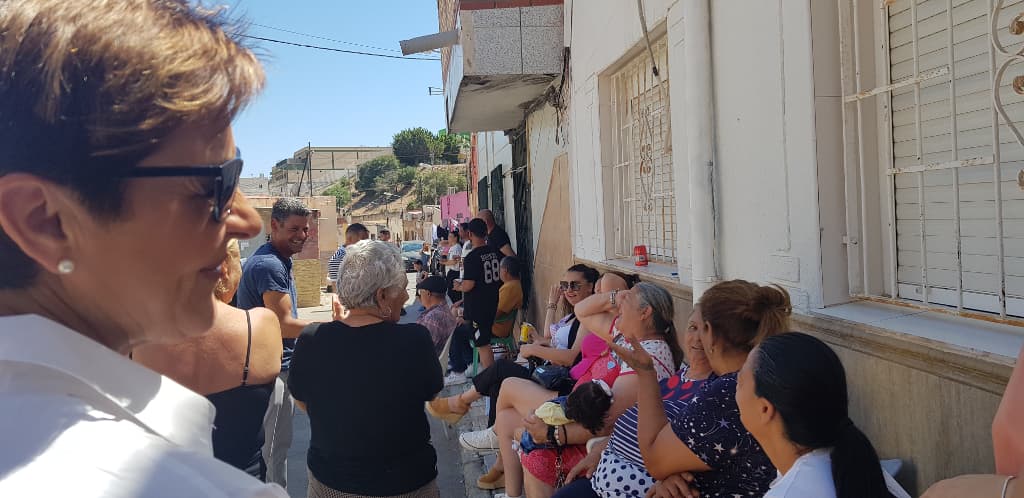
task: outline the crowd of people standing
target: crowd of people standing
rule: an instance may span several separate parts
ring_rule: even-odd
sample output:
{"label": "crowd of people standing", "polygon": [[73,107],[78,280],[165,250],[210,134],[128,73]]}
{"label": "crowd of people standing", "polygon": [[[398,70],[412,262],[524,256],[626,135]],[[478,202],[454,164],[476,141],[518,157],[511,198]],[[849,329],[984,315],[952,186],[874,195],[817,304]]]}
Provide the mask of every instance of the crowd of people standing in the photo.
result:
{"label": "crowd of people standing", "polygon": [[[509,497],[641,496],[646,497],[903,498],[909,495],[882,469],[872,443],[850,418],[846,371],[835,351],[814,336],[791,330],[791,299],[784,288],[739,280],[719,282],[697,298],[683,331],[676,330],[675,298],[662,286],[584,265],[572,265],[547,297],[545,324],[517,346],[512,329],[523,300],[522,267],[505,232],[487,209],[446,237],[434,273],[417,280],[416,293],[424,309],[417,323],[398,323],[410,296],[404,260],[396,245],[368,239],[366,227],[351,225],[328,270],[335,303],[331,322],[313,323],[299,319],[292,261],[309,237],[310,210],[296,199],[279,199],[272,208],[267,241],[241,264],[238,240],[251,240],[263,231],[260,216],[237,189],[243,163],[232,133],[231,120],[265,85],[261,64],[223,11],[200,9],[183,0],[107,0],[103,5],[63,0],[21,0],[0,4],[0,404],[0,496],[173,497],[283,497],[294,409],[308,413],[312,432],[306,459],[310,497],[438,497],[437,455],[430,439],[428,413],[450,423],[465,415],[471,402],[490,397],[490,428],[460,435],[464,448],[498,453],[497,464],[476,484]],[[992,424],[997,475],[962,476],[936,483],[924,497],[1024,497],[1016,476],[1023,468],[1024,350]],[[459,385],[473,377],[463,394],[438,398],[443,387]]]}

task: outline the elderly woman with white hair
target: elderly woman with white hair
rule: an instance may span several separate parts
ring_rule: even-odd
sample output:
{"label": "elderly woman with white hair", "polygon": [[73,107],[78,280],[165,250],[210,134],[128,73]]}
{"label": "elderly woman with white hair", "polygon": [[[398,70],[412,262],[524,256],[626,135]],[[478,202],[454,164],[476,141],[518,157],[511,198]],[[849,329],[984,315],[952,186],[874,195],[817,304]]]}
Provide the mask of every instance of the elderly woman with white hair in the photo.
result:
{"label": "elderly woman with white hair", "polygon": [[308,497],[438,497],[436,455],[430,441],[430,429],[422,406],[443,388],[442,374],[428,330],[419,324],[398,324],[400,313],[408,297],[404,267],[398,248],[385,242],[364,240],[348,248],[339,271],[337,296],[345,311],[338,321],[311,325],[299,336],[293,355],[288,383],[295,400],[305,407],[311,421],[311,437],[307,460],[310,475]]}

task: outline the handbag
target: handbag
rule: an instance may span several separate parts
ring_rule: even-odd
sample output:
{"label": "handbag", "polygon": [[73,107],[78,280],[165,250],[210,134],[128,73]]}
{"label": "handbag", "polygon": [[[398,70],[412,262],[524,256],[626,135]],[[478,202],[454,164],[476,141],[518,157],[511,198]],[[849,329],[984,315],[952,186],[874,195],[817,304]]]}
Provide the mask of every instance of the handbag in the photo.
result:
{"label": "handbag", "polygon": [[532,379],[546,389],[560,393],[566,390],[571,390],[576,381],[571,378],[569,368],[549,363],[535,367],[531,375]]}

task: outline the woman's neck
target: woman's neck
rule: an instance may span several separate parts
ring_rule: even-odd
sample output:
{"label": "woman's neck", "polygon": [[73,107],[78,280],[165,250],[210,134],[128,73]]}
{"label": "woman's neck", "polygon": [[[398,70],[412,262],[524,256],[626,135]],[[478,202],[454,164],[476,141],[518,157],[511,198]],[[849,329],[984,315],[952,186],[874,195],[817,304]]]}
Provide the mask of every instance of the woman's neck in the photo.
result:
{"label": "woman's neck", "polygon": [[380,323],[384,321],[377,313],[377,309],[362,308],[364,309],[353,309],[348,311],[341,321],[345,324],[352,327],[360,327]]}
{"label": "woman's neck", "polygon": [[692,379],[706,379],[712,372],[711,364],[706,361],[699,362],[690,364],[686,376]]}
{"label": "woman's neck", "polygon": [[723,352],[721,358],[717,361],[712,363],[711,367],[715,374],[719,376],[740,371],[746,361],[747,356],[747,352]]}
{"label": "woman's neck", "polygon": [[0,291],[0,316],[30,315],[34,314],[49,319],[99,343],[108,348],[122,354],[127,354],[131,348],[129,337],[110,326],[97,326],[96,324],[110,321],[92,319],[79,312],[77,307],[72,305],[63,294],[40,283],[31,288],[11,291]]}
{"label": "woman's neck", "polygon": [[769,459],[779,472],[780,474],[784,475],[791,470],[797,460],[809,451],[796,445],[787,439],[783,433],[783,429],[781,427],[771,429],[771,435],[762,437],[757,440],[764,450]]}

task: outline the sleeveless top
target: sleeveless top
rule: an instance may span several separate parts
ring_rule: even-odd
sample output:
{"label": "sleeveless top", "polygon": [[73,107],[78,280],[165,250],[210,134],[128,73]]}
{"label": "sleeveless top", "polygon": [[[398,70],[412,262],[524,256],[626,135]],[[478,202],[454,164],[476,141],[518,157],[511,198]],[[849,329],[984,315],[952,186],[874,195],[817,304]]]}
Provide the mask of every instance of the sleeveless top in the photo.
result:
{"label": "sleeveless top", "polygon": [[207,399],[216,407],[216,414],[212,436],[214,456],[219,459],[256,477],[265,480],[265,466],[261,452],[264,441],[263,421],[276,381],[257,385],[248,385],[248,378],[252,339],[251,317],[246,309],[248,333],[248,341],[241,385],[227,390],[206,395]]}

